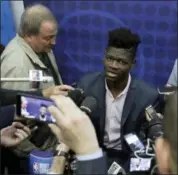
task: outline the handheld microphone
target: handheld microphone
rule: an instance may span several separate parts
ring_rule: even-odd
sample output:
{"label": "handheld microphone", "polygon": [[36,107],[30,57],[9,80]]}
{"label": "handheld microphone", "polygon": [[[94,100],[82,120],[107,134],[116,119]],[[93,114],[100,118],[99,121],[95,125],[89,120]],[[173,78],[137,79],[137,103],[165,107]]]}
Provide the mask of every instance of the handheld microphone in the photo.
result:
{"label": "handheld microphone", "polygon": [[75,89],[70,91],[69,91],[67,96],[71,98],[78,107],[80,106],[85,97],[84,93],[82,89]]}
{"label": "handheld microphone", "polygon": [[45,82],[43,83],[53,82],[53,78],[50,76],[43,76],[43,72],[40,70],[29,70],[29,77],[23,77],[13,78],[15,77],[11,78],[1,77],[0,81],[3,82]]}
{"label": "handheld microphone", "polygon": [[93,111],[97,108],[97,101],[94,97],[88,96],[90,97],[86,97],[82,103],[80,107],[80,109],[84,112],[89,116],[90,116]]}
{"label": "handheld microphone", "polygon": [[148,126],[148,135],[147,133],[148,138],[149,138],[154,141],[157,138],[161,136],[163,136],[163,124],[162,122],[163,116],[160,115],[156,113],[156,112],[152,106],[151,105],[147,107],[146,110],[147,116],[146,118],[149,123]]}

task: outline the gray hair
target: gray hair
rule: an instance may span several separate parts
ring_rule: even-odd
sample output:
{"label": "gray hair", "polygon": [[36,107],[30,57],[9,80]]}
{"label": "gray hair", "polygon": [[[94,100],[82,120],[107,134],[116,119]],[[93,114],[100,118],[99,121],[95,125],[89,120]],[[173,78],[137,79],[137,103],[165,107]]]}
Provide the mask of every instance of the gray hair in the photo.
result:
{"label": "gray hair", "polygon": [[28,7],[25,11],[24,11],[21,17],[21,19],[18,34],[22,37],[27,36],[38,35],[41,25],[44,21],[51,21],[57,24],[57,22],[51,11],[46,7],[42,5],[39,4]]}

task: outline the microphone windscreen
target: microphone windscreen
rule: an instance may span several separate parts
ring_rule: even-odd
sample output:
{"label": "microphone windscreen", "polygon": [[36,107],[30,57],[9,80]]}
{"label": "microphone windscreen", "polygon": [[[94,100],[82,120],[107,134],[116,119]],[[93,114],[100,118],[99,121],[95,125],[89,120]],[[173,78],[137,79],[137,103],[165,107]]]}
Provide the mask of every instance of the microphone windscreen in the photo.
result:
{"label": "microphone windscreen", "polygon": [[80,109],[86,113],[88,114],[86,115],[90,115],[92,111],[94,111],[97,107],[97,100],[93,97],[86,97],[82,103],[80,107]]}
{"label": "microphone windscreen", "polygon": [[85,97],[84,93],[82,89],[75,89],[70,91],[69,91],[67,96],[71,98],[77,106],[80,106]]}

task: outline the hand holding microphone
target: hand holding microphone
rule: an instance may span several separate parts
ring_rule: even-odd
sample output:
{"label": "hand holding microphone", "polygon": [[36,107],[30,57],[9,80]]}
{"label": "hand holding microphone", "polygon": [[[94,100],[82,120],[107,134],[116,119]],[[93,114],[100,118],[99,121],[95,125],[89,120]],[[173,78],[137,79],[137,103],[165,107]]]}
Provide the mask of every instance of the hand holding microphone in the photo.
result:
{"label": "hand holding microphone", "polygon": [[146,113],[146,118],[149,123],[148,124],[148,132],[147,137],[154,141],[157,138],[163,135],[163,126],[162,122],[163,116],[161,114],[157,113],[156,112],[152,106],[151,105],[147,107],[146,110],[145,115]]}
{"label": "hand holding microphone", "polygon": [[[56,120],[56,125],[52,124],[53,125],[49,125],[52,130],[60,141],[61,141],[67,145],[78,155],[83,155],[92,154],[100,150],[99,147],[94,127],[91,121],[87,115],[78,108],[70,98],[62,96],[53,96],[52,98],[55,102],[57,106],[57,108],[53,106],[49,107],[49,110],[52,114]],[[87,103],[87,104],[89,103],[90,104],[94,102],[89,100],[93,99],[94,98],[90,98],[88,101],[86,97]],[[83,107],[86,103],[84,101],[82,105]]]}

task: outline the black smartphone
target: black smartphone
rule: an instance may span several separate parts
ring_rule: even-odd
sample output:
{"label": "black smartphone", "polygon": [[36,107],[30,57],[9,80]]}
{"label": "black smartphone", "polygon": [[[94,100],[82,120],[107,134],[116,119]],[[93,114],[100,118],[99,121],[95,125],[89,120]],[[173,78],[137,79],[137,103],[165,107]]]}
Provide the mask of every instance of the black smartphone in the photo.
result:
{"label": "black smartphone", "polygon": [[151,104],[150,106],[149,106],[145,109],[147,114],[148,114],[151,119],[158,118],[159,118],[156,111],[155,110]]}
{"label": "black smartphone", "polygon": [[124,136],[125,140],[129,146],[132,151],[134,152],[139,150],[144,149],[144,145],[143,144],[136,134],[134,133],[129,133],[131,134],[127,134]]}
{"label": "black smartphone", "polygon": [[16,104],[16,112],[17,116],[26,118],[36,120],[43,122],[50,123],[55,123],[56,121],[54,117],[49,113],[48,108],[50,106],[56,106],[54,102],[50,99],[42,97],[26,94],[19,94],[17,95]]}

